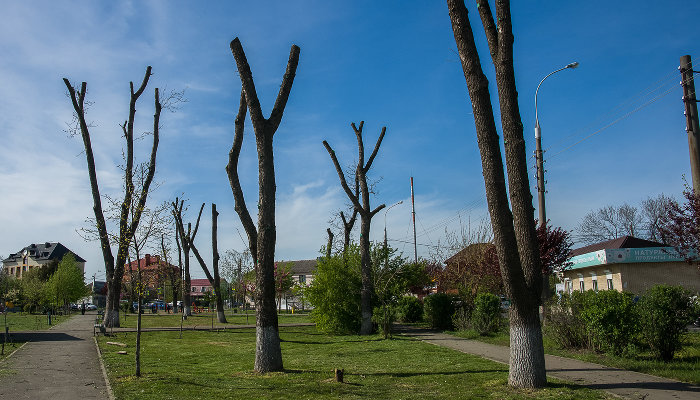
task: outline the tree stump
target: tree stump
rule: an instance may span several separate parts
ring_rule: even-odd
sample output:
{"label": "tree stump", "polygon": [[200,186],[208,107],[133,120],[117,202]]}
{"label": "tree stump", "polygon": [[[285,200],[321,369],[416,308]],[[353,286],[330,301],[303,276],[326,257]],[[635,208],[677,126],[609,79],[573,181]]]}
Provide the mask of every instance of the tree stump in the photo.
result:
{"label": "tree stump", "polygon": [[335,381],[341,383],[343,383],[344,371],[344,369],[335,369],[334,371],[335,377]]}

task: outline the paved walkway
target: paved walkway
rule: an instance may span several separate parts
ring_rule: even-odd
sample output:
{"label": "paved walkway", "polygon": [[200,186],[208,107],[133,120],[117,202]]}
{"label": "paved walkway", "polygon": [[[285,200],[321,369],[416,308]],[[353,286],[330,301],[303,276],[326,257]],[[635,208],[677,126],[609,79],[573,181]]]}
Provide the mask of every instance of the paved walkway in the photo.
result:
{"label": "paved walkway", "polygon": [[27,399],[74,400],[108,399],[107,389],[94,341],[92,337],[95,314],[77,315],[47,331],[26,332],[13,334],[13,340],[28,342],[10,357],[0,362],[0,399],[9,399],[14,400]]}
{"label": "paved walkway", "polygon": [[[575,383],[589,388],[603,390],[622,397],[630,399],[661,400],[695,400],[700,399],[700,386],[693,385],[659,377],[556,356],[546,355],[546,366],[548,376]],[[461,338],[446,334],[430,331],[425,329],[401,326],[398,330],[401,334],[419,339],[429,343],[454,349],[466,353],[477,355],[498,362],[508,364],[509,360],[509,348]]]}

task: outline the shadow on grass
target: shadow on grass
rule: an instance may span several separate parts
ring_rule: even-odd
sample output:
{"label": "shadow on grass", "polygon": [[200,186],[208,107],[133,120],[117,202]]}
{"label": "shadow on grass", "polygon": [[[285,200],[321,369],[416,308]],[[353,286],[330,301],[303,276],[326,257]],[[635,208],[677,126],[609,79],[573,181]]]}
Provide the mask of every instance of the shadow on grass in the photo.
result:
{"label": "shadow on grass", "polygon": [[505,368],[500,369],[481,369],[457,371],[427,371],[405,372],[397,372],[393,373],[389,372],[365,373],[347,373],[344,375],[369,376],[385,376],[397,378],[424,376],[441,376],[471,374],[496,373],[507,373],[509,369]]}

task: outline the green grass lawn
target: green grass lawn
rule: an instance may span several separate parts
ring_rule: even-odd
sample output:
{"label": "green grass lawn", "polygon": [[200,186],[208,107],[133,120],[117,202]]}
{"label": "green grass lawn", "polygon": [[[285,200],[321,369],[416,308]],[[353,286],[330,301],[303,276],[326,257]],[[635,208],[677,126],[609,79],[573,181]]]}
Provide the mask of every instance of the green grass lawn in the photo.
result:
{"label": "green grass lawn", "polygon": [[[182,319],[180,314],[167,314],[162,312],[158,314],[152,314],[148,313],[144,313],[142,317],[142,328],[163,327],[179,327]],[[211,326],[213,320],[214,326],[224,326],[216,321],[216,313],[204,312],[200,312],[192,315],[182,322],[183,327],[205,326]],[[254,311],[249,311],[246,319],[246,314],[234,313],[226,312],[227,323],[226,326],[241,325],[249,324],[254,325],[256,321]],[[278,323],[282,324],[293,323],[307,323],[312,322],[308,314],[278,314]],[[121,327],[126,327],[135,328],[137,321],[137,314],[131,314],[125,315],[122,312],[120,323]]]}
{"label": "green grass lawn", "polygon": [[[651,353],[647,351],[642,351],[637,355],[629,357],[621,357],[603,353],[598,353],[587,350],[567,350],[561,349],[550,339],[545,335],[543,339],[545,351],[548,354],[577,359],[613,367],[635,371],[682,381],[696,384],[700,384],[700,332],[692,332],[687,335],[683,349],[675,354],[674,359],[668,363],[654,359]],[[505,346],[509,346],[509,336],[507,330],[503,330],[496,334],[487,336],[481,336],[473,330],[446,332],[463,338],[479,340],[488,343]]]}
{"label": "green grass lawn", "polygon": [[[5,324],[10,327],[10,332],[17,331],[40,330],[49,329],[51,326],[48,325],[48,319],[47,315],[38,314],[18,313],[9,312],[5,314],[0,314],[0,327],[4,334]],[[52,326],[59,324],[70,318],[69,314],[65,316],[52,315]]]}
{"label": "green grass lawn", "polygon": [[[142,378],[134,378],[134,332],[98,339],[110,380],[117,399],[239,399],[243,398],[288,399],[365,398],[374,399],[600,399],[613,398],[604,393],[554,381],[544,390],[514,390],[507,385],[508,366],[400,336],[386,341],[379,336],[328,336],[318,333],[314,326],[281,328],[282,348],[285,372],[265,374],[254,374],[255,329],[242,329],[218,332],[186,331],[180,340],[178,332],[151,332],[142,334]],[[345,383],[337,383],[332,380],[334,368],[344,368]],[[105,344],[109,340],[128,344],[126,348]],[[125,349],[129,355],[116,354]]]}

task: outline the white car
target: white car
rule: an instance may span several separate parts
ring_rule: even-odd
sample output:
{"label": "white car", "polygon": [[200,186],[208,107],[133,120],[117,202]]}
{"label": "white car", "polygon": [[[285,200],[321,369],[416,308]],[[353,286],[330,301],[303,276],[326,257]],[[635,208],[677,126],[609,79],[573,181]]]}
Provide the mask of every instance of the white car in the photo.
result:
{"label": "white car", "polygon": [[89,311],[90,310],[97,310],[97,306],[93,304],[86,304],[85,307],[85,309]]}

